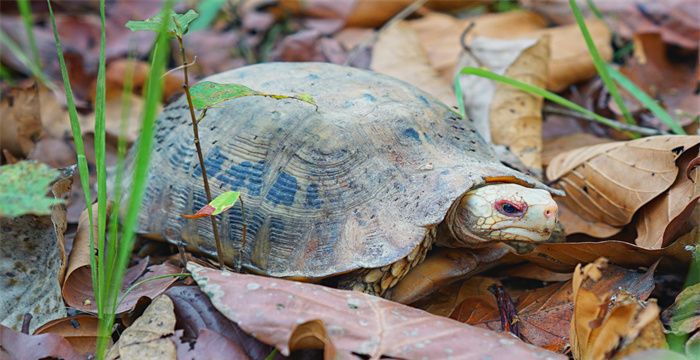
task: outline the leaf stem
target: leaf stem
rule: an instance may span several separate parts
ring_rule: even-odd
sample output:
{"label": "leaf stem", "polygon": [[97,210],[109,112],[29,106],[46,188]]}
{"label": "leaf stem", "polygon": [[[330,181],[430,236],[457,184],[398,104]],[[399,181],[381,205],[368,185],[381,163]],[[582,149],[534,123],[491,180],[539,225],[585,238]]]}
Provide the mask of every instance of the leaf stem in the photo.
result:
{"label": "leaf stem", "polygon": [[[212,199],[211,192],[205,167],[205,164],[199,137],[198,125],[198,121],[195,114],[189,87],[188,65],[182,36],[176,36],[180,50],[183,63],[184,82],[183,86],[188,104],[192,125],[195,146],[200,166],[204,188],[207,199],[207,203],[211,203]],[[209,216],[216,245],[217,253],[217,257],[221,270],[225,269],[222,244],[217,227],[215,216]]]}
{"label": "leaf stem", "polygon": [[[574,117],[594,122],[599,122],[594,117],[575,111],[566,109],[562,107],[551,104],[547,104],[543,106],[543,111],[548,113]],[[645,136],[662,135],[667,133],[657,129],[649,128],[623,123],[617,123],[617,130],[621,130],[635,132]],[[607,120],[614,122],[611,118]]]}

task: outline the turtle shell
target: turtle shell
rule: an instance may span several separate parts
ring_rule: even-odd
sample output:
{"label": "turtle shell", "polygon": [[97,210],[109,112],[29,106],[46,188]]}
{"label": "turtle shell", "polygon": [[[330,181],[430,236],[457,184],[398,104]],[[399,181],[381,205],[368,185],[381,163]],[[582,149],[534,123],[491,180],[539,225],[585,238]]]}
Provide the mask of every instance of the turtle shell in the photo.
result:
{"label": "turtle shell", "polygon": [[[225,257],[230,264],[237,260],[241,244],[243,220],[248,226],[242,266],[253,272],[282,277],[321,278],[358,269],[384,266],[404,257],[423,240],[427,228],[441,222],[452,202],[468,190],[489,180],[515,181],[552,191],[535,179],[504,166],[497,160],[489,145],[479,136],[470,122],[428,94],[406,83],[378,73],[324,63],[265,63],[209,76],[208,81],[242,84],[263,92],[281,94],[311,94],[319,108],[301,101],[251,97],[235,99],[209,110],[200,125],[200,138],[213,197],[227,190],[241,191],[245,216],[237,205],[220,218]],[[139,219],[139,232],[161,236],[173,244],[185,242],[190,249],[215,256],[216,252],[209,219],[185,220],[179,215],[192,213],[206,204],[186,101],[182,98],[165,108],[157,123],[156,137],[145,197]]]}

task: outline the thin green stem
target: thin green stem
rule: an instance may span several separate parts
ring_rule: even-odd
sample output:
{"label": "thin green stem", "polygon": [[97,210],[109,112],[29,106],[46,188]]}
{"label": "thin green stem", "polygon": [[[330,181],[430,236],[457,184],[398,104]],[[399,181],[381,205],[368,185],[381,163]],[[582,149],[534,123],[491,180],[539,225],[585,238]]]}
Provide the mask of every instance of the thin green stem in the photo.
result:
{"label": "thin green stem", "polygon": [[[134,169],[131,184],[131,191],[124,214],[122,235],[118,250],[116,265],[113,272],[112,284],[120,284],[116,286],[110,286],[107,291],[107,298],[110,302],[105,326],[100,326],[107,331],[111,329],[115,319],[119,295],[135,239],[135,231],[138,220],[139,212],[148,179],[148,170],[152,148],[155,128],[155,124],[158,108],[162,94],[162,81],[161,76],[164,72],[169,53],[168,30],[169,18],[163,17],[154,49],[151,54],[151,70],[146,87],[146,97],[143,112],[141,133],[136,145],[136,149],[134,161]],[[97,344],[97,358],[104,359],[109,339],[101,332]],[[164,5],[163,13],[170,13],[173,5],[173,0],[167,0]]]}
{"label": "thin green stem", "polygon": [[660,106],[656,100],[652,98],[644,91],[638,87],[628,78],[620,72],[609,65],[606,65],[613,79],[618,83],[626,90],[636,98],[648,109],[662,122],[672,130],[676,134],[685,135],[686,133],[680,124],[666,111]]}
{"label": "thin green stem", "polygon": [[[458,90],[458,104],[462,94],[461,88],[459,86],[459,75],[475,75],[504,83],[534,95],[540,96],[560,105],[564,106],[568,108],[587,115],[597,121],[617,130],[624,131],[619,122],[613,121],[597,114],[556,94],[533,85],[529,84],[501,75],[492,72],[488,70],[470,67],[466,67],[461,69],[455,81],[456,92]],[[464,106],[461,102],[460,111],[464,115]]]}
{"label": "thin green stem", "polygon": [[107,256],[105,252],[106,219],[107,217],[106,164],[106,121],[105,108],[106,104],[105,93],[105,69],[106,65],[105,54],[106,33],[105,18],[105,0],[100,0],[100,18],[101,26],[98,70],[96,88],[95,105],[94,149],[95,155],[95,162],[97,178],[97,201],[98,205],[97,218],[97,239],[96,237],[98,255],[98,280],[100,283],[99,289],[102,309],[98,309],[98,317],[104,318],[106,309],[105,296],[105,292],[108,287],[114,285],[107,282],[106,274]]}
{"label": "thin green stem", "polygon": [[594,65],[601,79],[618,107],[623,114],[625,121],[629,124],[634,124],[636,123],[625,105],[621,95],[618,90],[607,69],[606,63],[602,58],[596,47],[591,35],[585,23],[584,18],[580,9],[577,5],[575,0],[568,0],[576,21],[580,29],[594,63]]}
{"label": "thin green stem", "polygon": [[51,90],[55,92],[59,89],[48,79],[39,66],[32,61],[27,56],[17,44],[6,34],[0,30],[0,43],[6,46],[13,55],[26,67],[30,70],[31,74],[43,84]]}
{"label": "thin green stem", "polygon": [[89,232],[91,276],[94,289],[97,309],[101,309],[101,299],[98,295],[99,285],[97,274],[97,261],[95,253],[94,255],[95,243],[93,229],[93,217],[89,178],[89,173],[81,130],[69,77],[63,54],[62,47],[57,30],[55,19],[50,0],[47,1],[54,38],[60,70],[62,76],[72,134],[76,152],[80,179],[87,208],[89,225]]}
{"label": "thin green stem", "polygon": [[17,0],[18,7],[25,29],[30,48],[32,55],[32,60],[37,66],[41,66],[41,61],[33,30],[33,25],[34,23],[30,4],[28,0]]}
{"label": "thin green stem", "polygon": [[[190,114],[196,151],[198,156],[207,203],[211,203],[212,199],[211,192],[209,184],[202,150],[198,130],[198,121],[195,114],[189,87],[188,66],[183,40],[181,36],[176,36],[179,46],[183,64],[184,80],[183,88],[184,88]],[[218,230],[215,216],[209,216],[215,241],[217,252],[217,257],[221,270],[225,270],[223,247]]]}

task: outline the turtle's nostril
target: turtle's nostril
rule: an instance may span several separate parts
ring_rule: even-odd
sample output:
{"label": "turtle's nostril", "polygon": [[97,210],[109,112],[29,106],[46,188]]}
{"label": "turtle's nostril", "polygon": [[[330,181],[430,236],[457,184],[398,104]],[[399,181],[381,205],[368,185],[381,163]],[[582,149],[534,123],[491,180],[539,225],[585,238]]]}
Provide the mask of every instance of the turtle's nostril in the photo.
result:
{"label": "turtle's nostril", "polygon": [[544,214],[545,218],[552,218],[557,216],[558,208],[558,207],[555,202],[554,204],[547,206],[544,210]]}

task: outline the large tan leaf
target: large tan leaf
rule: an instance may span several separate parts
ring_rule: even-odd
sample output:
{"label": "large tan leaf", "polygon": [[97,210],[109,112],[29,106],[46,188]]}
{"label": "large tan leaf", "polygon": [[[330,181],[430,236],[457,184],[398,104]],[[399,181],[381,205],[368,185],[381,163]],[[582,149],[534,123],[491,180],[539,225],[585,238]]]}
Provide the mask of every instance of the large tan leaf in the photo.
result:
{"label": "large tan leaf", "polygon": [[375,71],[386,74],[405,81],[431,94],[446,104],[452,106],[456,105],[456,99],[452,91],[451,82],[445,81],[429,63],[427,56],[415,32],[405,21],[401,21],[384,30],[379,36],[377,41],[373,48],[372,57],[370,68]]}
{"label": "large tan leaf", "polygon": [[0,151],[6,149],[16,156],[26,157],[31,152],[34,147],[35,143],[43,133],[40,110],[41,106],[39,95],[39,88],[36,83],[31,86],[23,88],[18,87],[6,90],[0,100],[0,130]]}
{"label": "large tan leaf", "polygon": [[[547,169],[547,178],[553,181],[553,186],[565,191],[568,196],[556,199],[571,212],[570,216],[579,217],[588,222],[607,224],[611,227],[620,229],[631,221],[634,213],[644,205],[663,192],[675,181],[678,170],[676,159],[684,152],[700,143],[700,136],[656,136],[636,140],[603,144],[577,149],[561,154],[553,159]],[[563,217],[561,220],[568,234],[580,232],[593,236],[601,237],[595,226],[584,228],[577,223]],[[612,235],[606,232],[603,236]]]}
{"label": "large tan leaf", "polygon": [[[542,168],[541,154],[542,150],[542,111],[543,99],[539,97],[505,84],[497,83],[491,103],[489,112],[491,135],[494,144],[505,145],[529,168],[539,172]],[[543,36],[533,45],[525,49],[521,53],[506,70],[504,76],[543,88],[547,80],[547,66],[550,54],[549,47],[549,36]]]}
{"label": "large tan leaf", "polygon": [[468,326],[446,318],[436,317],[424,311],[358,292],[332,289],[318,285],[295,282],[252,275],[244,275],[205,268],[190,262],[188,268],[203,291],[208,294],[214,305],[218,310],[261,341],[275,345],[284,356],[289,354],[289,340],[295,326],[319,319],[340,356],[348,355],[352,352],[369,355],[373,359],[379,359],[382,355],[399,358],[435,358],[460,357],[503,359],[529,359],[549,357],[560,360],[566,357],[524,344],[515,338]]}
{"label": "large tan leaf", "polygon": [[548,139],[544,138],[542,157],[543,166],[547,167],[553,158],[562,153],[586,146],[597,145],[599,144],[612,142],[613,141],[607,138],[602,138],[586,133],[576,133],[574,134],[566,135]]}
{"label": "large tan leaf", "polygon": [[[462,56],[458,64],[458,69],[466,66],[475,67],[485,67],[498,74],[504,74],[528,48],[537,46],[538,38],[532,38],[510,39],[506,40],[483,37],[475,37],[470,46],[470,51]],[[462,88],[464,105],[468,116],[473,120],[475,128],[487,141],[492,142],[490,118],[493,100],[497,89],[497,82],[473,75],[461,75],[460,84]]]}
{"label": "large tan leaf", "polygon": [[92,315],[83,314],[72,316],[53,320],[43,325],[34,332],[35,335],[42,334],[54,334],[59,335],[69,342],[75,350],[81,354],[85,355],[94,353],[97,340],[98,326],[98,318]]}
{"label": "large tan leaf", "polygon": [[673,240],[692,211],[700,196],[700,172],[697,168],[689,169],[689,165],[693,159],[697,159],[698,147],[694,147],[683,154],[678,161],[678,166],[681,171],[677,174],[676,179],[669,189],[641,209],[639,213],[636,226],[637,232],[636,244],[646,248],[659,248],[668,244]]}

